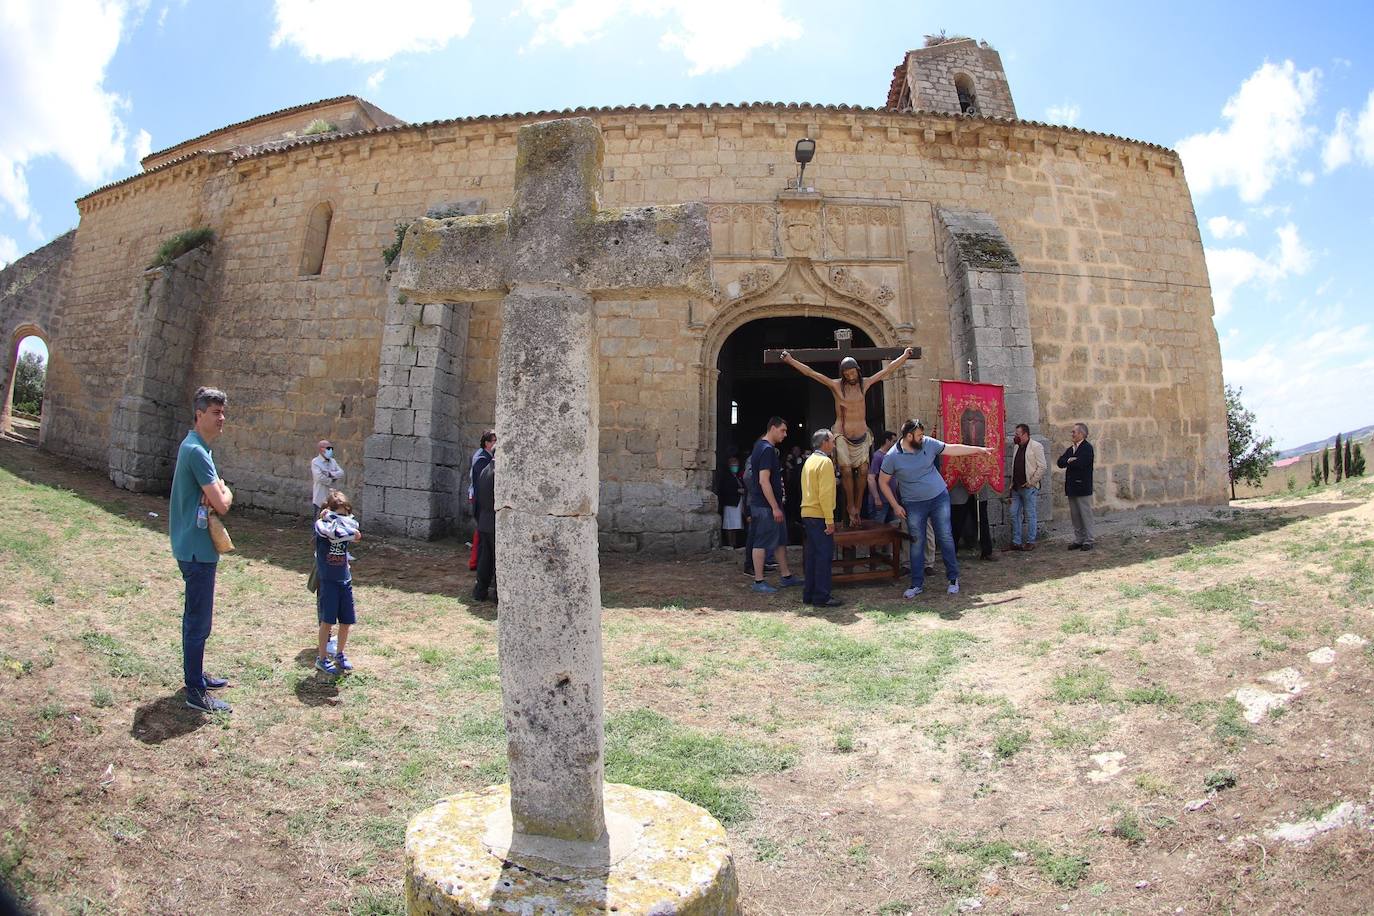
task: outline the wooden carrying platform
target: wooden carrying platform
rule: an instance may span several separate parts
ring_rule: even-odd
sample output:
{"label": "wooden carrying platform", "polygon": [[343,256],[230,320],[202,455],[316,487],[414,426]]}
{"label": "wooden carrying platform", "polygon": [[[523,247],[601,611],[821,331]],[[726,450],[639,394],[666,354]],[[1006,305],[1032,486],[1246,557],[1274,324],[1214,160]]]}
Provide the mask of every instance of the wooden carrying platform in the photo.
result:
{"label": "wooden carrying platform", "polygon": [[[906,534],[898,527],[866,520],[857,528],[837,528],[834,537],[835,546],[840,549],[840,557],[832,560],[832,567],[837,572],[831,577],[834,584],[886,579],[896,580],[902,577],[904,546],[902,542],[908,539]],[[854,554],[857,547],[867,547],[867,558],[855,559]],[[887,548],[885,555],[876,552],[876,548]],[[855,571],[860,565],[867,568]]]}

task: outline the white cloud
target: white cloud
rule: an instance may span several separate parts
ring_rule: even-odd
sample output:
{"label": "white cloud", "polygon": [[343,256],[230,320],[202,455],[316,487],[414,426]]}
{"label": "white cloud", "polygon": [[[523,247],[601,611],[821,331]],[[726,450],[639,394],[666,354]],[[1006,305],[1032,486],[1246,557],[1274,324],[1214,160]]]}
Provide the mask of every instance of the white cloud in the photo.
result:
{"label": "white cloud", "polygon": [[133,145],[133,157],[135,161],[140,161],[151,153],[152,149],[152,139],[150,133],[145,129],[140,129],[135,138]]}
{"label": "white cloud", "polygon": [[1049,107],[1046,112],[1046,120],[1051,123],[1072,126],[1076,125],[1081,113],[1080,105],[1073,103],[1064,103],[1066,104]]}
{"label": "white cloud", "polygon": [[[70,167],[84,184],[93,185],[104,180],[126,160],[126,128],[119,114],[129,103],[104,87],[105,71],[118,46],[129,4],[120,0],[8,0],[0,5],[0,112],[0,200],[22,221],[31,217],[26,170],[32,160],[53,154]],[[136,16],[143,6],[134,6]]]}
{"label": "white cloud", "polygon": [[1281,175],[1292,170],[1298,153],[1312,143],[1316,131],[1304,120],[1316,97],[1320,70],[1298,71],[1291,60],[1279,65],[1266,62],[1243,82],[1237,93],[1228,100],[1221,113],[1227,127],[1187,137],[1177,143],[1192,190],[1200,195],[1218,187],[1235,187],[1244,202],[1259,201]]}
{"label": "white cloud", "polygon": [[1350,162],[1352,158],[1352,124],[1349,112],[1342,109],[1337,116],[1336,123],[1332,133],[1327,136],[1323,144],[1322,153],[1323,169],[1329,173]]}
{"label": "white cloud", "polygon": [[369,75],[366,80],[366,85],[369,91],[376,91],[386,77],[386,68],[381,68]]}
{"label": "white cloud", "polygon": [[1328,323],[1310,324],[1303,334],[1266,342],[1245,357],[1230,354],[1233,343],[1229,338],[1223,341],[1223,375],[1227,383],[1244,387],[1243,403],[1256,413],[1261,429],[1274,437],[1279,448],[1295,446],[1374,421],[1374,417],[1351,412],[1351,399],[1339,395],[1350,390],[1350,379],[1368,377],[1374,370],[1374,332],[1369,324],[1351,326],[1336,309]]}
{"label": "white cloud", "polygon": [[410,0],[398,8],[390,8],[368,0],[275,0],[275,31],[270,42],[273,48],[286,44],[296,47],[304,57],[314,62],[348,60],[366,63],[377,63],[407,52],[428,52],[441,49],[453,40],[465,37],[474,23],[470,0]]}
{"label": "white cloud", "polygon": [[0,270],[7,266],[19,257],[19,249],[16,241],[8,236],[0,235]]}
{"label": "white cloud", "polygon": [[1222,215],[1207,219],[1207,225],[1210,232],[1218,240],[1244,236],[1247,232],[1247,227],[1244,222],[1231,219],[1226,216]]}
{"label": "white cloud", "polygon": [[535,30],[530,42],[531,48],[553,42],[568,48],[600,39],[609,23],[637,15],[670,20],[659,41],[660,47],[679,50],[689,63],[689,74],[694,76],[727,70],[743,62],[753,52],[764,45],[776,48],[784,42],[797,39],[802,33],[801,23],[784,15],[781,0],[656,0],[523,0],[521,12],[535,21]]}
{"label": "white cloud", "polygon": [[1303,170],[1298,174],[1297,179],[1300,184],[1304,186],[1311,186],[1315,181],[1316,177],[1315,173],[1310,170]]}
{"label": "white cloud", "polygon": [[1240,287],[1255,283],[1271,289],[1285,278],[1306,273],[1313,264],[1313,253],[1302,241],[1296,226],[1290,222],[1276,230],[1278,245],[1264,258],[1250,250],[1237,248],[1209,248],[1205,251],[1213,297],[1216,318],[1221,319],[1229,313],[1233,305],[1234,294]]}
{"label": "white cloud", "polygon": [[1374,91],[1371,91],[1361,112],[1355,124],[1354,134],[1356,150],[1363,164],[1374,166]]}

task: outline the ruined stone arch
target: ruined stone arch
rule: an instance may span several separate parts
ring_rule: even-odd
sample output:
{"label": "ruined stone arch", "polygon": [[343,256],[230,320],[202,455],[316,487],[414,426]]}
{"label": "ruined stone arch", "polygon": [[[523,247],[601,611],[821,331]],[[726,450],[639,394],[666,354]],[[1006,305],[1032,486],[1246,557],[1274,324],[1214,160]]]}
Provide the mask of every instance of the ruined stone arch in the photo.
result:
{"label": "ruined stone arch", "polygon": [[[875,346],[892,347],[901,345],[898,330],[881,308],[831,286],[813,263],[805,259],[791,259],[780,275],[770,282],[760,283],[757,291],[719,304],[715,315],[706,327],[699,356],[700,390],[698,441],[703,455],[713,454],[717,435],[716,403],[719,372],[718,363],[722,347],[735,331],[752,321],[769,318],[828,318],[851,325],[869,336]],[[888,424],[897,414],[897,405],[908,403],[906,381],[899,375],[886,381],[888,395],[885,400]]]}
{"label": "ruined stone arch", "polygon": [[315,276],[321,274],[334,212],[332,204],[327,201],[321,201],[311,209],[306,224],[300,260],[299,272],[301,276]]}
{"label": "ruined stone arch", "polygon": [[0,403],[0,431],[10,431],[13,393],[19,359],[19,347],[22,341],[29,337],[36,337],[42,340],[48,351],[48,364],[51,365],[52,353],[52,341],[49,332],[32,321],[24,321],[19,324],[6,336],[7,348],[4,353],[4,362],[0,362],[0,366],[4,366],[3,384],[0,389],[4,401]]}

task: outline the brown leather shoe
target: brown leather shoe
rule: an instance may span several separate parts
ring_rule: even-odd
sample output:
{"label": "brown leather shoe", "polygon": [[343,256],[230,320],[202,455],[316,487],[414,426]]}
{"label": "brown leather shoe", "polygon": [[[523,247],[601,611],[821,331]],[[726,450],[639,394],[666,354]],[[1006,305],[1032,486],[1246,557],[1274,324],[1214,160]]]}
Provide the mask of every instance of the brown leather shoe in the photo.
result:
{"label": "brown leather shoe", "polygon": [[1030,542],[1023,544],[1021,549],[1025,551],[1031,551],[1035,549],[1036,545],[1034,542]]}
{"label": "brown leather shoe", "polygon": [[1022,545],[1018,544],[1010,544],[1001,548],[1002,552],[1018,552],[1024,549]]}

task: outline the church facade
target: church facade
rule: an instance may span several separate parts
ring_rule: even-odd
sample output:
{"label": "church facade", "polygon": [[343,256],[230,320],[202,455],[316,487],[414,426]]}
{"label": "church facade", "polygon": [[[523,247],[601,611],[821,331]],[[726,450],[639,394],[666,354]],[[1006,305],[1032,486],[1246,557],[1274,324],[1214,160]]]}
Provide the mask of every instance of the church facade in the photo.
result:
{"label": "church facade", "polygon": [[[606,146],[600,200],[609,207],[705,202],[710,223],[715,295],[702,299],[599,302],[602,545],[612,549],[687,553],[713,544],[719,524],[713,478],[732,450],[746,451],[770,414],[788,418],[795,445],[834,419],[829,394],[785,367],[762,364],[763,348],[835,346],[835,331],[850,332],[855,346],[919,346],[923,351],[870,397],[869,418],[876,434],[916,415],[933,428],[940,377],[1005,384],[1008,428],[1026,421],[1054,460],[1073,422],[1086,422],[1097,450],[1096,503],[1106,509],[1226,500],[1226,418],[1219,348],[1197,219],[1177,153],[1149,143],[1019,119],[997,53],[970,39],[910,51],[898,67],[884,108],[757,104],[578,109],[600,126]],[[309,505],[308,466],[317,439],[331,438],[372,527],[423,538],[466,527],[467,460],[494,416],[499,302],[413,303],[394,284],[389,264],[405,226],[418,217],[498,213],[511,203],[517,128],[563,111],[405,124],[358,98],[344,97],[258,117],[148,156],[141,173],[81,197],[79,228],[0,273],[0,318],[7,378],[21,335],[43,335],[51,351],[41,447],[107,471],[119,487],[165,489],[196,385],[212,384],[229,392],[231,419],[215,452],[240,505],[300,514]],[[177,232],[208,228],[210,240],[150,269],[159,247]],[[800,138],[814,139],[817,151],[799,184],[793,149]]]}

